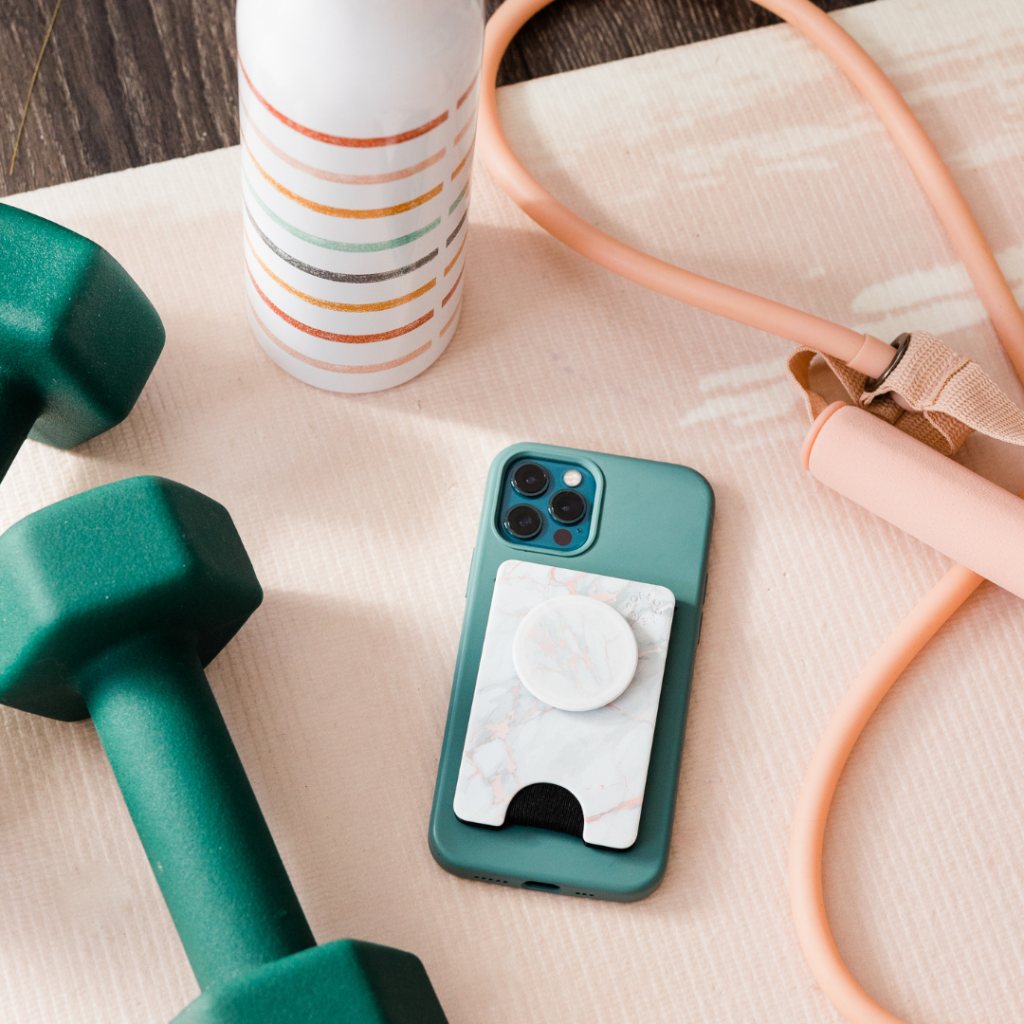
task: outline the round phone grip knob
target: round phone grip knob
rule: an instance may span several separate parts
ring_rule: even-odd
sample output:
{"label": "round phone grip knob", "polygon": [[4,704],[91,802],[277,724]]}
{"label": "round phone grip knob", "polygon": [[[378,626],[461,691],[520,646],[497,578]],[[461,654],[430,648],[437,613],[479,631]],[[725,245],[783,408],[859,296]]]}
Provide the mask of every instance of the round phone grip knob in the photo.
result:
{"label": "round phone grip knob", "polygon": [[606,705],[620,696],[633,679],[638,664],[638,648],[633,630],[625,618],[610,605],[595,598],[580,596],[564,596],[549,599],[529,611],[520,624],[513,639],[513,660],[518,677],[529,692],[539,700],[557,709],[574,712],[589,711]]}

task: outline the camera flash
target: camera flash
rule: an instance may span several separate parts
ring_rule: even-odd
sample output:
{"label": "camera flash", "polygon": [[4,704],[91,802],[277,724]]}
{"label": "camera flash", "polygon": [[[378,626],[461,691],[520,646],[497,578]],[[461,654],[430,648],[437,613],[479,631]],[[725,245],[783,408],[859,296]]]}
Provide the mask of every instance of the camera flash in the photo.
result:
{"label": "camera flash", "polygon": [[575,487],[579,486],[583,479],[581,472],[575,469],[568,469],[563,475],[562,479],[564,484],[569,487]]}

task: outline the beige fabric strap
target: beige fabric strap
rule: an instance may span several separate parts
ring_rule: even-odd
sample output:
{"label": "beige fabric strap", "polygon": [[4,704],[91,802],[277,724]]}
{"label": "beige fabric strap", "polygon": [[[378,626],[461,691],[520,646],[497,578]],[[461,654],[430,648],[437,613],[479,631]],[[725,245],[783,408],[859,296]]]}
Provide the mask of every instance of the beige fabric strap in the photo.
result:
{"label": "beige fabric strap", "polygon": [[[926,332],[913,332],[903,357],[880,387],[870,393],[863,389],[868,378],[834,359],[823,357],[854,403],[859,405],[933,448],[949,456],[955,453],[974,429],[1002,441],[1024,446],[1024,413],[1005,396],[977,363],[953,352],[938,339]],[[813,391],[810,382],[810,365],[817,352],[800,348],[789,360],[789,375],[805,402],[809,414],[813,420],[829,403]]]}

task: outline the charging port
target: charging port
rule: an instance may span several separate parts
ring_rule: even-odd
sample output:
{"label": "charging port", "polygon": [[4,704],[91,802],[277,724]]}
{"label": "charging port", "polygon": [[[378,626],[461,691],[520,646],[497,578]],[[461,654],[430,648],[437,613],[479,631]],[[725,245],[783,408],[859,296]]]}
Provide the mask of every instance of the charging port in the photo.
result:
{"label": "charging port", "polygon": [[525,881],[523,884],[525,888],[528,888],[541,891],[554,892],[560,892],[560,886],[548,883],[537,881]]}

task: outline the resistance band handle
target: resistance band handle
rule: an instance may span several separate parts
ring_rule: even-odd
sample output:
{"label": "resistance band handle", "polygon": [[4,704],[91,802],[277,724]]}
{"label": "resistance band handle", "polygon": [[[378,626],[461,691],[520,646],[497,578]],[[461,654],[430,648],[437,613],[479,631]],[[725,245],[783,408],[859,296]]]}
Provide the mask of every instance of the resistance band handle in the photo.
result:
{"label": "resistance band handle", "polygon": [[895,526],[1012,593],[1024,599],[1024,500],[864,410],[837,402],[825,410],[814,424],[804,455],[805,467],[820,481]]}

